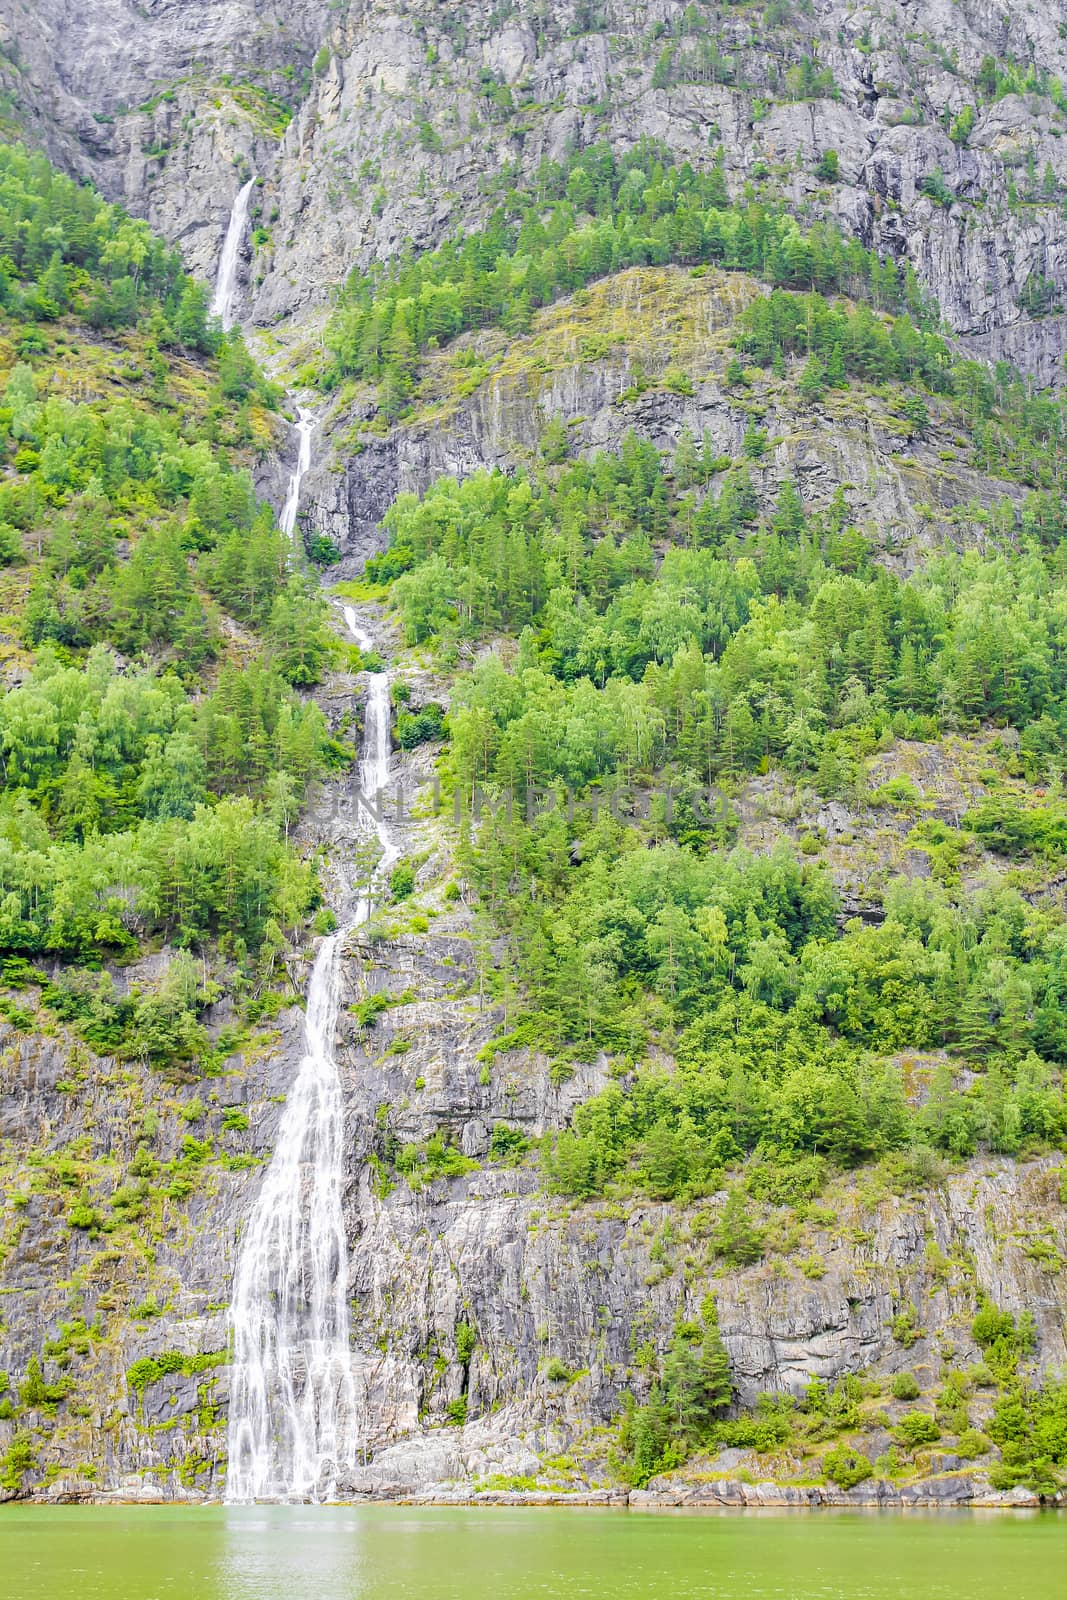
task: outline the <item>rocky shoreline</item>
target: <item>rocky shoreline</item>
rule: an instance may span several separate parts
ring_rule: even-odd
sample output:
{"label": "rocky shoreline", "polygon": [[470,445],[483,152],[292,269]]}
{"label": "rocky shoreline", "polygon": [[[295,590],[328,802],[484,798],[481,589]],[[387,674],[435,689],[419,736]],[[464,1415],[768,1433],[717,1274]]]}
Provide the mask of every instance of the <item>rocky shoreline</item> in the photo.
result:
{"label": "rocky shoreline", "polygon": [[[926,1510],[1018,1510],[1067,1509],[1067,1490],[1044,1496],[1022,1486],[1003,1491],[994,1489],[985,1477],[964,1474],[928,1478],[901,1484],[878,1478],[846,1490],[830,1484],[784,1484],[723,1477],[699,1482],[664,1477],[643,1489],[610,1488],[522,1490],[504,1489],[474,1490],[471,1485],[434,1485],[421,1492],[383,1490],[356,1494],[330,1503],[335,1505],[388,1504],[403,1506],[597,1507],[624,1510],[819,1510],[823,1509]],[[106,1505],[222,1505],[221,1499],[178,1488],[170,1489],[133,1477],[113,1492],[97,1492],[82,1479],[58,1479],[22,1503]]]}

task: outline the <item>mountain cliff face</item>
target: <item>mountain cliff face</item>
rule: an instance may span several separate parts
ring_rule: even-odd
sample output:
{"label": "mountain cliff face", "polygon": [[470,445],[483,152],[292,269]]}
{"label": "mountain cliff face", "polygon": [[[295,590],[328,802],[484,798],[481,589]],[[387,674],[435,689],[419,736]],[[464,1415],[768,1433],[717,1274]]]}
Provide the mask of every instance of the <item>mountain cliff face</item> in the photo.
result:
{"label": "mountain cliff face", "polygon": [[[982,1360],[971,1331],[977,1295],[1034,1313],[1043,1372],[1059,1373],[1067,1360],[1059,1269],[1031,1247],[1061,1212],[1057,1163],[986,1160],[964,1166],[933,1196],[839,1182],[778,1258],[724,1274],[709,1244],[709,1226],[722,1203],[565,1206],[544,1198],[535,1172],[491,1163],[491,1130],[502,1123],[532,1138],[565,1124],[579,1102],[607,1081],[602,1063],[555,1084],[543,1059],[513,1053],[498,1059],[488,1084],[476,1056],[500,1020],[470,998],[470,939],[446,932],[395,941],[385,952],[355,942],[346,954],[346,1005],[385,992],[420,997],[381,1013],[371,1030],[344,1019],[340,1039],[352,1172],[346,1200],[354,1358],[366,1457],[337,1487],[342,1497],[624,1497],[611,1461],[620,1390],[641,1381],[641,1354],[713,1291],[739,1401],[751,1405],[762,1392],[875,1374],[888,1398],[874,1403],[863,1441],[871,1453],[893,1446],[892,1426],[910,1409],[890,1397],[893,1375],[914,1373],[925,1390],[947,1369],[966,1370]],[[225,1485],[227,1301],[239,1237],[261,1166],[212,1177],[190,1203],[147,1225],[146,1250],[102,1245],[65,1222],[63,1192],[35,1194],[21,1213],[4,1262],[5,1350],[14,1377],[50,1333],[46,1371],[75,1385],[36,1456],[33,1491],[48,1499],[220,1497]],[[79,1160],[123,1172],[143,1147],[139,1103],[159,1108],[152,1147],[161,1163],[179,1156],[188,1128],[217,1139],[229,1109],[249,1118],[251,1132],[222,1137],[232,1154],[268,1159],[301,1049],[301,1013],[283,1014],[276,1039],[261,1056],[234,1059],[191,1125],[187,1090],[160,1104],[158,1085],[131,1076],[117,1094],[113,1063],[85,1061],[85,1083],[69,1088],[70,1043],[43,1040],[6,1055],[4,1142],[25,1152],[77,1150]],[[798,1490],[787,1483],[805,1478],[804,1453],[724,1451],[711,1472],[657,1482],[634,1502],[741,1501],[758,1475],[763,1503],[818,1500],[905,1502],[999,1499],[948,1443],[927,1458],[920,1483]],[[376,1162],[383,1125],[399,1140],[422,1145],[445,1130],[482,1171],[389,1189]],[[993,1392],[979,1393],[970,1415],[978,1428],[992,1412]],[[463,1344],[463,1327],[477,1329],[473,1352]]]}
{"label": "mountain cliff face", "polygon": [[[797,212],[834,217],[881,253],[911,261],[953,330],[977,353],[1011,360],[1045,384],[1059,380],[1067,337],[1057,306],[1067,284],[1065,109],[1049,85],[1067,78],[1067,45],[1053,11],[928,3],[857,8],[816,0],[810,6],[556,5],[507,5],[487,14],[463,5],[299,4],[266,8],[234,3],[75,6],[43,0],[30,17],[10,0],[0,21],[8,113],[58,158],[181,244],[192,267],[210,276],[240,172],[260,176],[256,242],[247,264],[246,313],[263,327],[321,305],[353,266],[431,244],[485,215],[490,185],[522,182],[544,157],[604,138],[620,149],[648,134],[696,163],[721,146],[731,191],[782,197]],[[826,150],[839,158],[831,180],[814,170]]]}
{"label": "mountain cliff face", "polygon": [[[367,382],[310,394],[329,305],[348,274],[478,229],[510,190],[536,190],[540,165],[604,140],[619,154],[646,137],[701,170],[720,162],[730,200],[782,205],[807,226],[828,220],[879,257],[910,265],[938,308],[952,354],[1014,363],[1039,390],[1062,380],[1067,286],[1067,32],[1047,9],[1008,15],[987,4],[552,5],[304,3],[0,0],[0,105],[7,127],[149,223],[211,282],[237,186],[258,177],[240,268],[240,312],[261,353],[317,410],[299,523],[397,676],[399,716],[438,707],[472,717],[471,674],[497,658],[506,677],[611,684],[606,643],[565,670],[545,608],[473,627],[474,601],[451,594],[421,628],[416,568],[358,582],[396,498],[496,469],[554,483],[562,470],[650,446],[672,485],[643,567],[626,484],[607,522],[635,573],[612,570],[574,612],[667,568],[673,543],[693,551],[692,517],[742,476],[752,506],[714,549],[762,588],[759,615],[860,610],[828,653],[834,708],[805,706],[778,744],[766,730],[807,666],[803,654],[752,667],[773,685],[748,759],[735,758],[730,707],[693,668],[667,723],[702,705],[731,814],[722,843],[820,865],[834,898],[824,938],[880,929],[912,884],[943,894],[921,928],[1002,896],[1005,910],[959,941],[957,968],[981,945],[1001,986],[980,1041],[888,1028],[871,1050],[924,1135],[827,1157],[761,1191],[742,1140],[692,1182],[551,1182],[550,1157],[581,1107],[680,1070],[689,1013],[648,967],[621,994],[653,1019],[640,1046],[516,1035],[516,947],[467,832],[426,800],[436,771],[449,796],[485,778],[494,732],[470,774],[435,737],[409,741],[393,772],[416,804],[395,824],[411,874],[346,941],[337,1045],[346,1117],[348,1278],[363,1453],[336,1485],[345,1497],[589,1496],[659,1503],[1023,1501],[1057,1494],[1063,1440],[1011,1456],[1030,1423],[1006,1417],[1067,1367],[1062,1129],[966,1138],[935,1125],[939,1093],[977,1093],[1003,1039],[1011,1091],[1062,1100],[1061,1053],[1032,1068],[1059,996],[1053,929],[1062,910],[1062,843],[1011,838],[998,804],[1051,816],[1062,782],[1062,727],[1010,698],[1023,677],[1035,708],[1060,664],[1061,434],[1039,418],[1010,463],[982,444],[963,390],[907,379],[804,380],[797,348],[756,356],[737,337],[769,293],[755,275],[669,261],[607,275],[508,328],[488,324],[420,352],[415,393],[398,419],[383,416]],[[287,922],[266,1008],[251,1010],[244,947],[205,940],[198,1020],[211,1073],[93,1044],[54,1002],[63,962],[14,972],[1,1041],[4,1214],[0,1495],[218,1498],[226,1480],[228,1296],[243,1229],[303,1051],[301,1000],[324,915],[307,902]],[[990,557],[980,601],[1023,643],[1003,667],[1004,701],[987,713],[989,631],[912,704],[865,627],[880,572],[904,585],[937,560]],[[345,648],[296,683],[336,743],[302,808],[281,806],[286,842],[322,862],[323,901],[343,919],[368,871],[351,763],[372,656]],[[714,1333],[729,1358],[734,1432],[642,1447],[640,1431],[681,1429],[664,1411],[689,1351]],[[565,828],[539,859],[513,834],[499,846],[505,899],[545,905],[584,856]],[[140,950],[100,959],[121,998],[152,991],[183,965],[170,933],[135,924]],[[296,449],[267,424],[237,445],[277,509]],[[776,546],[799,538],[792,493],[836,589],[816,607]],[[820,734],[834,717],[841,780],[804,755],[805,714]],[[241,609],[223,618],[221,654],[241,666],[255,641]],[[1007,962],[1031,962],[1026,989],[1003,999]],[[1002,586],[1016,557],[1031,586],[1008,607]],[[923,648],[941,646],[950,624],[933,602]],[[774,983],[735,975],[729,981],[764,1003]],[[637,685],[681,660],[664,644]],[[665,835],[651,820],[639,846],[652,857]],[[840,1035],[848,1007],[818,992]],[[1054,636],[1037,668],[1039,616]],[[782,992],[801,984],[799,945]],[[748,1218],[730,1238],[741,1184]],[[674,609],[711,611],[685,592]],[[13,649],[9,682],[30,671]],[[676,464],[699,444],[704,467]]]}

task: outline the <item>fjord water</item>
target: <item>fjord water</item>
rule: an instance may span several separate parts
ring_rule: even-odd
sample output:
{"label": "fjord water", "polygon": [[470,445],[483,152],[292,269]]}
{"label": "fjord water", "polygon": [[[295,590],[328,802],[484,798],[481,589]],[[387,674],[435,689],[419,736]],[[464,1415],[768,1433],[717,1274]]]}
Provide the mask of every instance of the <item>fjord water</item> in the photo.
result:
{"label": "fjord water", "polygon": [[0,1600],[230,1600],[1010,1600],[1062,1600],[1067,1552],[1067,1518],[1057,1514],[867,1513],[709,1513],[666,1515],[571,1509],[433,1509],[390,1507],[119,1508],[18,1506],[0,1509]]}

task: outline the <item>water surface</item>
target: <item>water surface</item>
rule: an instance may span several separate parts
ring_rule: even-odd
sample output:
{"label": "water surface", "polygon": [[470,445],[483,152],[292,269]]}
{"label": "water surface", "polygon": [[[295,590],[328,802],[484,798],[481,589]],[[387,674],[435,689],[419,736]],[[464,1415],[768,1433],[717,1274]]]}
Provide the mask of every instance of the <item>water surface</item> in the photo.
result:
{"label": "water surface", "polygon": [[463,1509],[248,1507],[233,1508],[0,1506],[0,1597],[4,1600],[413,1600],[1010,1600],[1063,1600],[1067,1589],[1067,1518],[1053,1513],[648,1513],[569,1508]]}

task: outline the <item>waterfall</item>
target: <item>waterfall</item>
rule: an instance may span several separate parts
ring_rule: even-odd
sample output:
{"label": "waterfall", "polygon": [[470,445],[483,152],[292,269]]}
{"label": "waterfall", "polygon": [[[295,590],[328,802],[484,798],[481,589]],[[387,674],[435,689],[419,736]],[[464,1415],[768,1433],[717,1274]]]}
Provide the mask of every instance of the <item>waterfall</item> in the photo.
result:
{"label": "waterfall", "polygon": [[302,482],[310,466],[311,456],[311,436],[316,425],[313,413],[305,407],[298,406],[298,421],[294,426],[299,440],[297,465],[289,480],[286,500],[280,518],[280,526],[283,533],[291,540],[295,532]]}
{"label": "waterfall", "polygon": [[[364,807],[364,814],[374,827],[383,851],[374,873],[379,880],[397,861],[401,851],[376,800],[387,788],[389,777],[389,725],[390,719],[389,676],[385,672],[371,675],[365,715],[363,750],[360,772],[361,794],[369,804]],[[343,606],[343,615],[348,630],[361,650],[367,652],[374,650],[374,640],[360,625],[353,606]],[[371,907],[370,892],[360,900],[355,920],[357,926],[369,918]]]}
{"label": "waterfall", "polygon": [[[240,190],[235,198],[220,258],[214,295],[209,313],[220,318],[226,330],[235,324],[236,275],[240,245],[246,227],[250,195],[256,181],[254,176]],[[316,422],[313,412],[306,407],[297,406],[298,419],[294,426],[298,439],[298,457],[296,466],[289,479],[286,498],[279,520],[282,531],[291,542],[295,533],[302,483],[311,463],[311,438]]]}
{"label": "waterfall", "polygon": [[[359,1444],[357,1397],[350,1352],[346,1238],[343,1213],[346,1161],[343,1100],[334,1044],[340,997],[340,969],[346,935],[370,917],[373,881],[346,928],[323,941],[314,965],[307,1000],[305,1053],[283,1114],[277,1144],[242,1239],[229,1313],[233,1345],[226,1497],[232,1503],[278,1498],[316,1501],[332,1499],[339,1470],[354,1462]],[[370,677],[360,773],[361,792],[371,799],[388,784],[390,749],[389,675],[383,672]],[[385,818],[370,812],[383,851],[374,877],[387,872],[401,853]],[[346,623],[362,649],[372,646],[351,608],[345,608]]]}
{"label": "waterfall", "polygon": [[245,229],[251,192],[256,181],[254,176],[239,191],[234,201],[220,259],[214,296],[210,308],[210,315],[219,317],[225,330],[231,328],[235,320],[233,307],[236,296],[236,277],[240,245]]}
{"label": "waterfall", "polygon": [[349,1354],[346,1249],[342,1207],[345,1163],[343,1104],[333,1045],[338,1006],[342,934],[324,939],[312,972],[306,1015],[307,1050],[286,1104],[277,1145],[243,1237],[230,1310],[233,1339],[233,1363],[229,1415],[227,1499],[238,1503],[267,1498],[326,1499],[339,1466],[355,1457],[356,1396]]}

